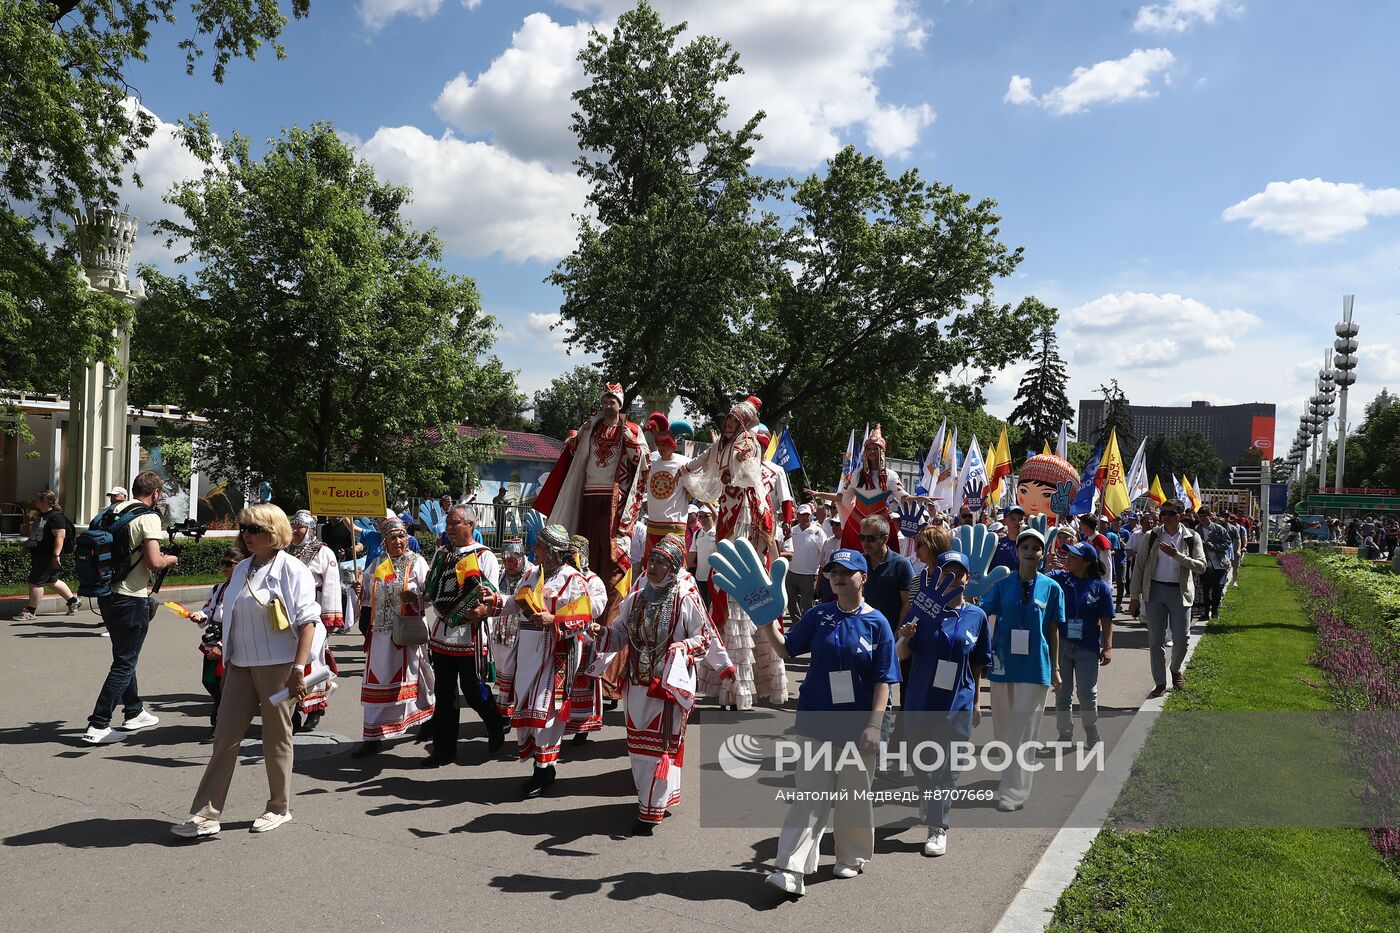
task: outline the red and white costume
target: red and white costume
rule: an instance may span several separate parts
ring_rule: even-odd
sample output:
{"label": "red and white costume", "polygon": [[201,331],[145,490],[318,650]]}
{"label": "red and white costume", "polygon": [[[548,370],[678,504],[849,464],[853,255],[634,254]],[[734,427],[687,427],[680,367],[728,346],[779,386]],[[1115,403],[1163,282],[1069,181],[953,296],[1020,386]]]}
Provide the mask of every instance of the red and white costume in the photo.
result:
{"label": "red and white costume", "polygon": [[[885,440],[877,423],[866,441],[867,445],[876,445],[879,449],[878,459],[872,458],[868,449],[860,471],[849,476],[839,492],[838,507],[842,517],[841,548],[860,550],[860,523],[865,517],[877,515],[889,521],[890,512],[899,508],[906,493],[898,474],[887,468],[884,461]],[[898,527],[896,523],[890,523],[889,547],[899,553]]]}
{"label": "red and white costume", "polygon": [[533,758],[537,766],[546,766],[557,760],[562,736],[570,716],[570,687],[579,665],[579,633],[592,619],[586,577],[579,571],[565,563],[548,573],[541,567],[534,568],[521,584],[520,591],[531,590],[539,604],[554,617],[554,624],[546,628],[522,618],[518,625],[514,662],[512,723],[517,732],[518,752],[520,759]]}
{"label": "red and white costume", "polygon": [[[334,552],[327,546],[314,539],[297,556],[310,571],[316,584],[316,597],[321,610],[321,620],[327,634],[334,634],[347,629],[345,618],[339,567]],[[297,711],[303,714],[325,711],[328,707],[328,682],[312,688],[297,702]],[[339,670],[333,654],[324,639],[320,639],[315,661],[330,668],[337,675]],[[310,673],[311,665],[307,664],[306,673]]]}
{"label": "red and white costume", "polygon": [[401,596],[404,589],[422,595],[426,588],[428,565],[419,554],[407,550],[401,558],[394,560],[385,555],[375,567],[366,571],[362,579],[362,606],[370,607],[371,627],[366,637],[366,660],[361,696],[364,712],[363,739],[367,741],[390,739],[404,734],[410,727],[431,717],[434,706],[434,676],[426,645],[405,647],[395,644],[392,637],[393,623],[401,608]]}
{"label": "red and white costume", "polygon": [[[571,709],[566,731],[571,733],[599,731],[603,725],[603,711],[601,677],[588,674],[587,668],[593,659],[595,647],[586,634],[581,632],[581,659],[573,680],[571,692]],[[607,589],[601,578],[590,570],[583,570],[590,601],[591,621],[601,621],[607,605]]]}
{"label": "red and white costume", "polygon": [[525,557],[520,556],[520,573],[513,575],[502,565],[499,589],[502,597],[502,606],[490,623],[490,652],[496,671],[496,695],[497,709],[506,720],[513,718],[515,659],[519,625],[524,617],[523,611],[512,596],[536,568]]}

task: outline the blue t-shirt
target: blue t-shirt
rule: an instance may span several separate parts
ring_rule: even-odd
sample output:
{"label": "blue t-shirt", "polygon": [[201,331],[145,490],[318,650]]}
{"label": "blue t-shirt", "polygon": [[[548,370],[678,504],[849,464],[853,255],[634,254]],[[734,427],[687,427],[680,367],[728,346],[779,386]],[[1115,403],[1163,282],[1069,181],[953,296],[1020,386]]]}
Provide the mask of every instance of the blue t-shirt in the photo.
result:
{"label": "blue t-shirt", "polygon": [[913,593],[915,576],[911,561],[892,550],[887,550],[885,558],[880,564],[870,568],[864,590],[865,601],[883,615],[892,627],[900,624],[903,607],[902,592]]}
{"label": "blue t-shirt", "polygon": [[[799,734],[830,739],[855,739],[865,723],[848,714],[872,711],[874,691],[878,683],[899,683],[900,674],[891,627],[883,614],[867,604],[853,612],[845,612],[836,601],[812,607],[785,635],[785,648],[792,657],[811,654],[808,670],[800,689],[797,705],[796,730]],[[855,701],[847,703],[833,703],[831,688],[831,673],[850,670]],[[819,713],[847,712],[847,717],[822,717]]]}
{"label": "blue t-shirt", "polygon": [[1059,635],[1096,652],[1101,651],[1102,633],[1101,620],[1105,618],[1113,619],[1114,609],[1112,592],[1106,581],[1101,578],[1088,577],[1080,578],[1065,570],[1057,570],[1050,575],[1062,587],[1065,603],[1064,619],[1059,623]]}
{"label": "blue t-shirt", "polygon": [[[917,630],[910,642],[911,652],[909,678],[903,690],[905,711],[971,712],[977,703],[973,667],[990,668],[992,659],[989,627],[986,614],[980,607],[965,604],[958,609],[944,610],[936,616],[925,615],[917,604],[911,612],[911,621],[917,622]],[[960,733],[969,735],[971,726],[970,716],[957,717]],[[945,667],[943,678],[938,676],[942,665],[949,665],[954,672],[950,680]]]}
{"label": "blue t-shirt", "polygon": [[1126,559],[1126,552],[1119,534],[1111,531],[1107,531],[1103,534],[1109,541],[1113,557],[1115,567],[1121,567]]}
{"label": "blue t-shirt", "polygon": [[1016,542],[1008,536],[1002,536],[998,543],[989,569],[1001,566],[1006,567],[1015,574],[1019,568],[1019,561],[1016,550]]}
{"label": "blue t-shirt", "polygon": [[[993,682],[1033,683],[1049,685],[1051,681],[1051,661],[1048,642],[1044,633],[1044,624],[1048,620],[1059,626],[1064,618],[1064,595],[1060,586],[1048,576],[1038,573],[1029,585],[1030,599],[1025,598],[1025,585],[1018,575],[1006,576],[983,599],[981,605],[987,615],[996,617],[993,638],[993,662],[988,677]],[[1027,633],[1023,637],[1012,634],[1023,630]],[[1022,646],[1024,637],[1024,653],[1013,650]]]}

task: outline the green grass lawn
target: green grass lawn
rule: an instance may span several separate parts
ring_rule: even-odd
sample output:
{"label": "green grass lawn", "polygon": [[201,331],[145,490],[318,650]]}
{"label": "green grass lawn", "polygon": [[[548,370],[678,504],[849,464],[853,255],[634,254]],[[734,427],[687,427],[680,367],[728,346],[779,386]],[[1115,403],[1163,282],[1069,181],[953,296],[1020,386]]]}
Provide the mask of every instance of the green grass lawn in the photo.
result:
{"label": "green grass lawn", "polygon": [[[187,585],[205,585],[222,582],[223,578],[222,574],[208,574],[173,577],[167,577],[162,587],[171,587]],[[0,597],[22,596],[28,594],[28,587],[23,584],[0,584]],[[75,586],[76,582],[72,580],[66,580],[71,586]],[[54,595],[51,589],[46,591],[46,595]]]}
{"label": "green grass lawn", "polygon": [[[1076,879],[1059,900],[1050,929],[1060,931],[1351,931],[1400,929],[1400,875],[1374,852],[1361,829],[1153,829],[1143,832],[1104,829],[1085,856]],[[1240,587],[1229,592],[1219,622],[1212,624],[1196,649],[1186,673],[1188,689],[1168,695],[1168,711],[1305,711],[1330,709],[1324,692],[1307,684],[1322,677],[1307,661],[1316,644],[1315,631],[1272,557],[1247,556]],[[1159,736],[1160,726],[1149,738],[1120,801],[1120,807],[1171,792],[1171,734]],[[1319,769],[1318,781],[1341,781],[1342,769]]]}

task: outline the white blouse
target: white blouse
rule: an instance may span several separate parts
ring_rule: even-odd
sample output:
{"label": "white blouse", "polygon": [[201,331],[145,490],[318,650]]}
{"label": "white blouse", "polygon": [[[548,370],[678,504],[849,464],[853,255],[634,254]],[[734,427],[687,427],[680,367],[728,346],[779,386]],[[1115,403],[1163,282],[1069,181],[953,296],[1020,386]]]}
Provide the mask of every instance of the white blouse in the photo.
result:
{"label": "white blouse", "polygon": [[[309,569],[297,559],[279,551],[269,562],[253,571],[251,558],[243,560],[235,568],[225,593],[223,606],[225,663],[245,667],[290,664],[295,660],[299,628],[306,624],[320,624],[321,609],[316,597],[316,583]],[[281,597],[291,623],[288,629],[277,632],[270,623],[267,605],[273,595]]]}

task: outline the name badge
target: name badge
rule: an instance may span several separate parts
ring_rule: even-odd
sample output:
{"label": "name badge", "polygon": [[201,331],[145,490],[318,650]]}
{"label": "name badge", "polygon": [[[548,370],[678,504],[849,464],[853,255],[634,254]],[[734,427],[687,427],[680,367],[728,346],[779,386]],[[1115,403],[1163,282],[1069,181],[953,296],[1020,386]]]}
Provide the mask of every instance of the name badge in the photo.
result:
{"label": "name badge", "polygon": [[951,691],[955,688],[957,672],[957,665],[945,659],[939,659],[933,680],[933,687],[938,690]]}
{"label": "name badge", "polygon": [[1011,632],[1011,653],[1014,655],[1029,655],[1029,637],[1030,631],[1027,629],[1013,629]]}
{"label": "name badge", "polygon": [[1077,640],[1083,638],[1083,621],[1075,619],[1068,622],[1068,638]]}
{"label": "name badge", "polygon": [[829,672],[829,682],[832,704],[850,704],[855,702],[855,698],[852,674],[850,670],[842,670]]}

